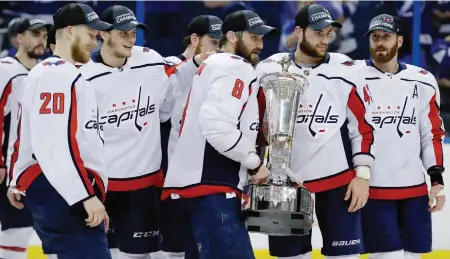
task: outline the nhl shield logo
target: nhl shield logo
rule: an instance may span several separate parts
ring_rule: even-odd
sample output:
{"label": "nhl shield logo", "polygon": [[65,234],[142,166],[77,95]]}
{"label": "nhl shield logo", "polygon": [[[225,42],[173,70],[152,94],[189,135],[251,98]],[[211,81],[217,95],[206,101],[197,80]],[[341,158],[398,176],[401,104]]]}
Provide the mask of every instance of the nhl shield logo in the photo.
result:
{"label": "nhl shield logo", "polygon": [[390,23],[393,21],[393,18],[389,16],[384,16],[383,18],[385,22]]}
{"label": "nhl shield logo", "polygon": [[307,76],[310,74],[309,70],[304,70],[304,75]]}

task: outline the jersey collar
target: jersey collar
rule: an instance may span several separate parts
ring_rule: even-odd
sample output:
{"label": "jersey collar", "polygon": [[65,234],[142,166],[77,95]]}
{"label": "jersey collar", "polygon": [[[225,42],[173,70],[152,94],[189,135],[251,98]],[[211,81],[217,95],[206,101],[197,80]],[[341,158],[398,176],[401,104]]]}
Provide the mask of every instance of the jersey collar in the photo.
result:
{"label": "jersey collar", "polygon": [[14,59],[20,64],[27,70],[29,71],[32,69],[30,69],[23,64],[16,56],[11,57]]}
{"label": "jersey collar", "polygon": [[[323,59],[317,64],[316,65],[311,67],[306,67],[309,68],[313,69],[318,67],[322,64],[327,63],[329,63],[330,59],[330,56],[328,52]],[[289,54],[290,59],[295,62],[293,63],[298,67],[302,69],[303,68],[299,65],[297,63],[295,60],[295,51]]]}
{"label": "jersey collar", "polygon": [[[94,52],[91,57],[92,61],[96,63],[101,63],[106,66],[108,67],[115,68],[105,63],[101,55],[101,52],[99,51],[96,52]],[[124,64],[123,63],[122,67],[126,65],[128,60],[128,58],[126,58]]]}
{"label": "jersey collar", "polygon": [[[372,60],[365,60],[366,65],[369,66],[373,67],[374,68],[380,72],[384,74],[385,72],[382,71],[375,66]],[[403,70],[406,70],[407,68],[406,64],[401,62],[398,62],[399,66],[398,71],[395,73],[393,74],[397,74],[399,73]]]}

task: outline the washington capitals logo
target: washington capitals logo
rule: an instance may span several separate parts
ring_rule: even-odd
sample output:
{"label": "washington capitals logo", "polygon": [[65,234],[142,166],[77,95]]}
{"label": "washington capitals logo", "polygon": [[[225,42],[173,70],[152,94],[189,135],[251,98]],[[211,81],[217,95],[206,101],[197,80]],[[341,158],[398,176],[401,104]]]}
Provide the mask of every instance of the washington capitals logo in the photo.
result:
{"label": "washington capitals logo", "polygon": [[[401,130],[401,125],[416,125],[417,121],[417,116],[415,113],[415,108],[412,109],[412,113],[409,115],[405,114],[406,106],[407,108],[408,97],[406,97],[403,106],[397,105],[398,106],[392,105],[394,106],[388,105],[385,109],[378,104],[377,109],[378,110],[374,111],[375,116],[372,116],[372,120],[374,124],[379,126],[380,129],[387,125],[396,125],[396,131],[400,138],[402,138],[404,134],[408,134],[412,132],[409,129],[405,130]],[[383,114],[387,116],[378,116]]]}
{"label": "washington capitals logo", "polygon": [[51,65],[58,66],[66,63],[64,62],[66,61],[61,60],[59,60],[55,62],[48,61],[43,63],[43,66],[53,66]]}
{"label": "washington capitals logo", "polygon": [[[318,99],[316,104],[310,104],[306,105],[300,103],[296,123],[304,123],[308,125],[308,130],[312,137],[315,137],[319,133],[325,133],[327,129],[324,125],[334,124],[338,122],[339,115],[332,113],[332,106],[328,107],[326,114],[321,114],[317,111],[322,100],[323,94],[321,94]],[[312,126],[320,126],[317,130]]]}
{"label": "washington capitals logo", "polygon": [[389,16],[384,16],[383,18],[385,22],[390,23],[393,21],[393,18]]}

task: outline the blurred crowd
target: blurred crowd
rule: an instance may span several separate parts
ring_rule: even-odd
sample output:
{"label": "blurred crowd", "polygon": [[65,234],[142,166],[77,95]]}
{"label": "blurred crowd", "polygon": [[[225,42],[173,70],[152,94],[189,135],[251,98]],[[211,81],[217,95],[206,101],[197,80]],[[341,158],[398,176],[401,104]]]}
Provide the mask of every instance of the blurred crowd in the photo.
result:
{"label": "blurred crowd", "polygon": [[[401,62],[412,63],[412,40],[413,15],[420,15],[422,19],[420,41],[421,47],[420,66],[434,74],[438,81],[441,91],[442,114],[445,122],[450,121],[450,0],[444,1],[422,1],[421,14],[414,14],[413,9],[413,1],[336,1],[317,1],[329,10],[333,18],[343,23],[343,28],[337,31],[329,47],[330,51],[346,54],[354,59],[364,59],[369,57],[368,40],[364,37],[364,33],[368,26],[370,18],[382,13],[386,13],[401,17],[403,21],[403,30],[405,34],[405,42],[399,53]],[[164,56],[177,55],[183,51],[182,38],[187,35],[187,25],[192,18],[201,14],[208,14],[215,15],[223,19],[227,14],[237,10],[244,9],[253,10],[270,25],[278,28],[280,32],[279,37],[266,40],[261,58],[264,58],[274,53],[291,51],[295,46],[296,40],[293,33],[294,27],[294,17],[298,9],[303,5],[314,1],[149,1],[144,3],[145,22],[148,26],[144,36],[144,45],[154,49]],[[14,55],[15,39],[10,37],[12,30],[7,26],[14,18],[24,16],[37,16],[52,23],[52,14],[67,2],[43,0],[43,1],[0,1],[0,43],[2,47],[2,56]],[[136,12],[136,1],[81,1],[92,6],[95,11],[101,12],[112,4],[118,4],[126,6]]]}

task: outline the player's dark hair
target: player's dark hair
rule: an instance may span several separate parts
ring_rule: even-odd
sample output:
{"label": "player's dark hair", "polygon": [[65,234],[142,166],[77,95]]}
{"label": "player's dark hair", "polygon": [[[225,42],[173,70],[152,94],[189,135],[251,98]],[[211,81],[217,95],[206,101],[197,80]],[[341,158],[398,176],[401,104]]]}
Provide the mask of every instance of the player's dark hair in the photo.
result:
{"label": "player's dark hair", "polygon": [[[219,48],[220,48],[224,47],[227,43],[228,41],[226,33],[220,38],[219,43]],[[239,32],[235,32],[236,36],[239,40],[242,40],[242,36],[243,32],[241,31],[237,31]]]}

